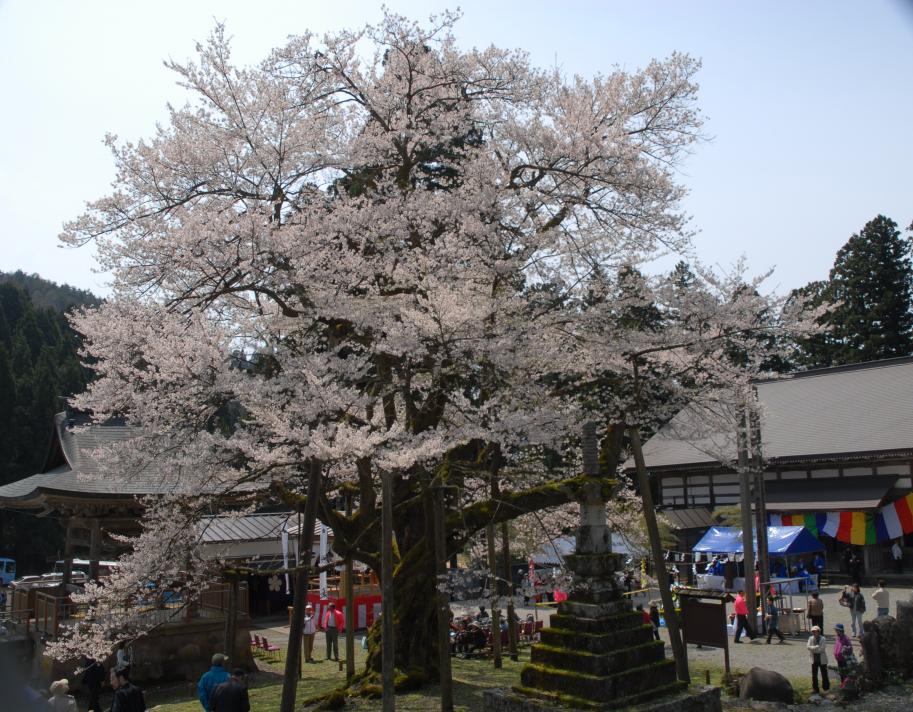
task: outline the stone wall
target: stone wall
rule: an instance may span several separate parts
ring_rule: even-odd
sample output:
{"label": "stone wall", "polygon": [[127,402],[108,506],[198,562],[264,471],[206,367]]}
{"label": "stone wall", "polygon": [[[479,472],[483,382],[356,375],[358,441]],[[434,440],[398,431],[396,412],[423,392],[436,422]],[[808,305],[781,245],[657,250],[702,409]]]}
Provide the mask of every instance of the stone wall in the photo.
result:
{"label": "stone wall", "polygon": [[[231,668],[238,665],[252,671],[255,666],[250,647],[250,619],[242,615],[238,620],[234,651],[224,651],[225,620],[220,618],[199,618],[163,625],[135,641],[132,646],[132,663],[131,678],[138,683],[181,680],[196,681],[203,672],[209,669],[212,655],[220,652],[229,654]],[[38,651],[36,677],[45,685],[56,679],[67,678],[74,689],[79,689],[79,679],[73,674],[82,661],[56,661],[44,656],[41,641],[36,640]],[[104,662],[106,668],[110,668],[114,662],[113,656]]]}

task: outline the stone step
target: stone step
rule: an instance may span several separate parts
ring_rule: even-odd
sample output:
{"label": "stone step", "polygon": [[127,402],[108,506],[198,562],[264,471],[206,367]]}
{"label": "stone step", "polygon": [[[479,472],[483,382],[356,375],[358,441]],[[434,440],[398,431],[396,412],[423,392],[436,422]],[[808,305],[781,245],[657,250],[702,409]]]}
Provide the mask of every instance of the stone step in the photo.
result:
{"label": "stone step", "polygon": [[531,662],[554,668],[581,672],[593,675],[610,675],[631,668],[639,667],[664,660],[664,644],[660,641],[651,640],[646,644],[602,654],[594,654],[578,650],[539,644],[533,646],[531,653]]}
{"label": "stone step", "polygon": [[546,628],[541,631],[541,642],[550,646],[568,649],[575,649],[597,654],[609,653],[615,650],[640,645],[653,640],[652,626],[642,625],[637,627],[609,633],[598,634],[552,628]]}
{"label": "stone step", "polygon": [[650,692],[656,688],[669,685],[676,681],[675,665],[673,660],[663,660],[604,676],[559,669],[532,663],[525,665],[521,672],[521,682],[524,687],[565,694],[595,701],[610,702],[619,698]]}
{"label": "stone step", "polygon": [[556,693],[519,686],[514,686],[513,691],[530,698],[553,704],[562,709],[569,708],[598,711],[618,709],[629,709],[634,706],[662,697],[674,695],[682,692],[686,688],[685,684],[676,680],[672,683],[633,695],[617,698],[612,701],[595,701],[577,697],[568,694]]}
{"label": "stone step", "polygon": [[590,633],[610,633],[637,628],[646,625],[640,612],[628,610],[626,613],[598,618],[589,618],[558,613],[552,615],[549,624],[550,628]]}
{"label": "stone step", "polygon": [[557,610],[558,614],[575,616],[587,618],[601,618],[631,613],[632,612],[631,603],[628,599],[617,599],[601,604],[582,602],[578,600],[567,600],[559,603]]}

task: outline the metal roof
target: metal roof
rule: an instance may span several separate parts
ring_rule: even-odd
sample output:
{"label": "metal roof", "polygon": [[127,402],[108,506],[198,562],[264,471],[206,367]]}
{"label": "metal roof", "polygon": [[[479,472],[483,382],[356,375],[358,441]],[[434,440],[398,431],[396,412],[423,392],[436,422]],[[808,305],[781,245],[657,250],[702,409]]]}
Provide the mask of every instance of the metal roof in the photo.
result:
{"label": "metal roof", "polygon": [[[889,455],[909,457],[913,452],[913,359],[891,359],[846,367],[808,371],[779,379],[758,382],[756,386],[761,407],[761,435],[763,456],[768,463],[833,460],[837,461]],[[718,466],[720,459],[736,460],[734,433],[702,431],[697,407],[686,407],[644,445],[645,462],[650,470],[701,465]],[[629,460],[623,467],[632,469],[634,460]]]}
{"label": "metal roof", "polygon": [[693,508],[689,509],[672,509],[662,510],[662,514],[668,519],[673,529],[680,531],[703,528],[719,524],[713,518],[710,511],[706,508]]}
{"label": "metal roof", "polygon": [[242,542],[247,542],[278,539],[284,527],[290,518],[296,516],[288,512],[272,513],[252,514],[239,516],[227,515],[205,517],[202,522],[201,543]]}

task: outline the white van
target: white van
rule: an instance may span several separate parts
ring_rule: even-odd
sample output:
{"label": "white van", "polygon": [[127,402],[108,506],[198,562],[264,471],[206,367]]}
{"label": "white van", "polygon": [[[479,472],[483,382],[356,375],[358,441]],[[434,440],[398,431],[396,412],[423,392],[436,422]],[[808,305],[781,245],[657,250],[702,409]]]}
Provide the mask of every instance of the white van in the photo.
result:
{"label": "white van", "polygon": [[[99,578],[104,578],[108,576],[120,566],[119,562],[115,561],[99,561]],[[91,561],[83,559],[72,559],[72,571],[78,571],[84,573],[87,580],[90,575]],[[57,560],[54,566],[53,573],[58,574],[62,574],[65,567],[65,560]]]}

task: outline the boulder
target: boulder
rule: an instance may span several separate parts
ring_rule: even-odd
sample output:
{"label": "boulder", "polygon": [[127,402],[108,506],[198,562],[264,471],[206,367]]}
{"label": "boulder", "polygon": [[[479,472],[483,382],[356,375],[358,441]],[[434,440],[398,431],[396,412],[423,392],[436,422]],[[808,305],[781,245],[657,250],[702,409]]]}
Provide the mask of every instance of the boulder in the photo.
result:
{"label": "boulder", "polygon": [[777,672],[754,667],[741,679],[739,690],[739,699],[749,699],[768,702],[778,702],[786,704],[793,704],[794,698],[793,688],[787,678]]}

